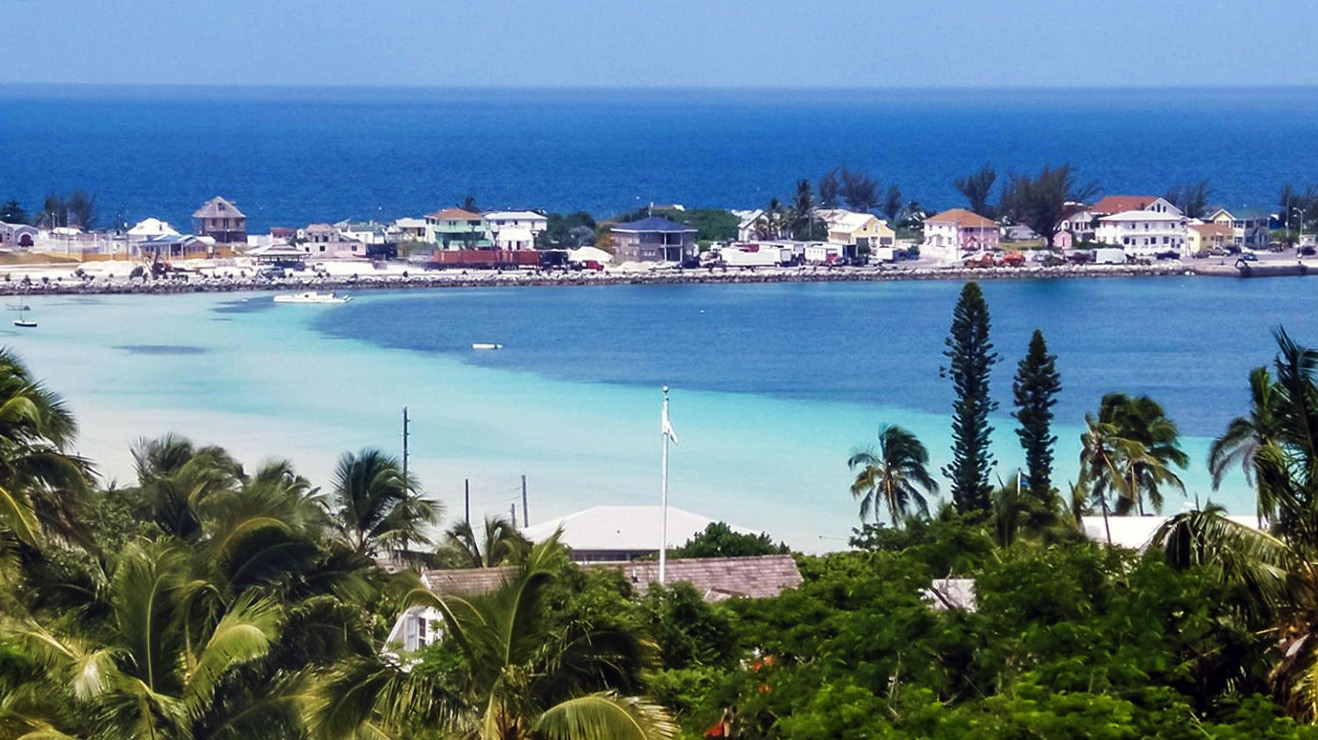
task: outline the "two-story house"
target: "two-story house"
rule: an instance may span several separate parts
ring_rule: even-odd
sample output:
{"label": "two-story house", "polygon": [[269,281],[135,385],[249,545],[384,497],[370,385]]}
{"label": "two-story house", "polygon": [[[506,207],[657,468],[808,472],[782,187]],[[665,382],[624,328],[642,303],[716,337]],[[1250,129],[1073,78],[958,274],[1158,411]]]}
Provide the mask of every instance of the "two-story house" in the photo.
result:
{"label": "two-story house", "polygon": [[638,221],[616,225],[610,230],[619,261],[624,262],[664,261],[671,262],[680,262],[689,257],[695,256],[697,249],[696,241],[697,229],[658,216],[651,216]]}
{"label": "two-story house", "polygon": [[474,249],[485,249],[492,248],[493,244],[486,236],[482,214],[454,207],[445,209],[426,215],[426,240],[437,245],[442,250]]}
{"label": "two-story house", "polygon": [[1173,251],[1182,256],[1189,256],[1186,237],[1187,220],[1178,213],[1140,210],[1132,210],[1100,218],[1096,233],[1096,241],[1120,247],[1131,257],[1151,257],[1164,252]]}
{"label": "two-story house", "polygon": [[1271,213],[1263,209],[1231,208],[1216,208],[1208,218],[1208,222],[1222,224],[1231,228],[1232,232],[1231,246],[1239,248],[1262,249],[1267,248],[1271,240]]}
{"label": "two-story house", "polygon": [[219,244],[247,243],[246,216],[232,203],[218,196],[204,203],[193,215],[195,235],[199,237],[209,237]]}
{"label": "two-story house", "polygon": [[967,252],[996,249],[999,242],[998,226],[995,222],[965,209],[952,209],[928,218],[924,221],[924,241],[921,247],[921,252],[945,262],[956,262]]}

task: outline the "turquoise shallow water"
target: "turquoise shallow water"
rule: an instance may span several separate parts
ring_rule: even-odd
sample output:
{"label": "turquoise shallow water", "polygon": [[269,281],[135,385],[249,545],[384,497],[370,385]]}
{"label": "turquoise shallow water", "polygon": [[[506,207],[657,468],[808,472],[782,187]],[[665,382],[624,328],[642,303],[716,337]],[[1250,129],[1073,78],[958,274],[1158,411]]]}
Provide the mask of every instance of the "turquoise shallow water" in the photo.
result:
{"label": "turquoise shallow water", "polygon": [[[737,286],[661,286],[362,293],[346,306],[273,306],[268,294],[33,299],[36,332],[0,331],[43,379],[68,398],[83,427],[81,450],[98,461],[107,480],[132,474],[127,445],[138,436],[174,431],[230,448],[251,464],[273,456],[289,457],[314,480],[324,484],[339,452],[366,446],[399,449],[401,407],[412,415],[412,467],[453,514],[461,514],[463,479],[471,480],[473,513],[504,513],[519,495],[519,475],[528,475],[532,523],[595,504],[658,501],[660,384],[673,385],[673,422],[682,440],[671,455],[672,504],[769,533],[810,551],[839,547],[856,521],[845,458],[884,422],[903,423],[927,442],[938,466],[946,462],[950,389],[937,377],[942,343],[959,286],[948,282]],[[1272,356],[1269,328],[1284,321],[1300,339],[1318,344],[1318,321],[1312,317],[1312,280],[1145,280],[989,283],[985,286],[995,321],[995,340],[1004,357],[995,392],[1007,402],[1010,374],[1034,326],[1043,326],[1059,356],[1065,388],[1059,410],[1059,479],[1073,478],[1082,416],[1109,390],[1153,393],[1184,426],[1195,465],[1184,475],[1191,494],[1210,495],[1202,460],[1211,436],[1245,407],[1247,370]],[[1008,477],[1020,460],[1005,407],[996,440],[1000,475]],[[1253,499],[1238,479],[1212,497],[1245,514]],[[500,353],[473,353],[474,341],[503,341]]]}

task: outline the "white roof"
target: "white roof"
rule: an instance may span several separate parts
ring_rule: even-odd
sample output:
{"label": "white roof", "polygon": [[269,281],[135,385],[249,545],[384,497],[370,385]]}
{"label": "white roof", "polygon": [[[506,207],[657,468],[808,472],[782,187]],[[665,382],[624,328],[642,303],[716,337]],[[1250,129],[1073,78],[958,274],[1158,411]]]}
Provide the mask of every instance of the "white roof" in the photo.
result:
{"label": "white roof", "polygon": [[168,223],[154,217],[150,217],[139,222],[126,233],[130,236],[176,236],[180,233],[172,228]]}
{"label": "white roof", "polygon": [[[661,505],[610,506],[593,507],[562,517],[525,528],[521,532],[532,541],[540,542],[550,537],[559,526],[563,527],[562,543],[575,550],[658,551],[661,534]],[[668,506],[668,547],[679,547],[716,521],[704,516]],[[746,534],[756,534],[742,527],[730,526],[735,531]]]}
{"label": "white roof", "polygon": [[483,218],[488,221],[519,220],[532,220],[547,221],[547,217],[541,214],[531,211],[491,211],[483,214]]}
{"label": "white roof", "polygon": [[426,226],[426,222],[424,218],[400,218],[395,221],[394,224],[397,228],[423,228]]}
{"label": "white roof", "polygon": [[830,230],[854,231],[863,228],[872,221],[880,220],[872,214],[852,212],[844,209],[823,209],[815,214],[824,220]]}
{"label": "white roof", "polygon": [[610,263],[613,259],[613,255],[602,249],[592,246],[584,246],[573,250],[568,250],[568,257],[570,261],[579,263],[587,261],[594,261],[604,264]]}
{"label": "white roof", "polygon": [[[1170,518],[1166,516],[1113,516],[1107,517],[1111,532],[1111,544],[1131,549],[1143,549],[1148,546],[1157,528]],[[1093,541],[1104,543],[1108,541],[1104,519],[1101,515],[1081,517],[1085,535]],[[1226,517],[1234,522],[1257,529],[1258,522],[1257,517],[1233,515]]]}
{"label": "white roof", "polygon": [[755,209],[751,210],[734,210],[730,212],[739,219],[739,230],[753,226],[758,219],[765,215],[763,209]]}
{"label": "white roof", "polygon": [[1178,222],[1184,220],[1183,216],[1177,214],[1138,210],[1132,210],[1123,212],[1100,218],[1100,221],[1155,221]]}

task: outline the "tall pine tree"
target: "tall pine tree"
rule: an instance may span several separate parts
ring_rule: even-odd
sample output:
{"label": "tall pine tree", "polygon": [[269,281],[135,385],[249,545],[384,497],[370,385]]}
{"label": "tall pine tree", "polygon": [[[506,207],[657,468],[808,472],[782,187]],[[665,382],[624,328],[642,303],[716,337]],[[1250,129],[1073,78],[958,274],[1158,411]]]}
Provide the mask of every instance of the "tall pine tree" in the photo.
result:
{"label": "tall pine tree", "polygon": [[1019,363],[1013,386],[1014,402],[1017,410],[1012,414],[1019,423],[1017,434],[1024,451],[1029,493],[1038,500],[1048,500],[1051,493],[1051,477],[1054,446],[1058,438],[1051,434],[1052,409],[1056,402],[1056,395],[1061,389],[1060,376],[1055,368],[1056,357],[1049,353],[1042,331],[1036,329],[1033,334],[1026,355]]}
{"label": "tall pine tree", "polygon": [[989,415],[999,407],[990,397],[989,384],[992,367],[999,361],[990,339],[990,320],[988,308],[979,285],[970,281],[964,287],[955,310],[950,335],[945,341],[948,366],[943,368],[941,374],[952,379],[956,396],[953,405],[953,461],[941,471],[951,480],[951,493],[956,509],[963,513],[988,513],[990,506],[991,487],[989,477],[994,461],[989,447],[992,428],[988,424]]}

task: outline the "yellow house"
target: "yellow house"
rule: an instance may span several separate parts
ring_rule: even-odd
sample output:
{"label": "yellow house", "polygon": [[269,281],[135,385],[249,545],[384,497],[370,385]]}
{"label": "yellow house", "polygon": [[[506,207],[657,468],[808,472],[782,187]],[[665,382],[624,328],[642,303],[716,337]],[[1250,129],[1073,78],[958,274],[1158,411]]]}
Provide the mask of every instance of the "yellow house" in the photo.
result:
{"label": "yellow house", "polygon": [[895,232],[885,221],[867,213],[857,213],[839,209],[820,211],[818,214],[827,226],[829,242],[870,248],[891,247],[895,245]]}
{"label": "yellow house", "polygon": [[1214,248],[1225,248],[1233,243],[1234,231],[1230,223],[1223,223],[1211,222],[1203,224],[1190,225],[1187,230],[1186,246],[1189,254],[1194,255],[1205,253]]}

